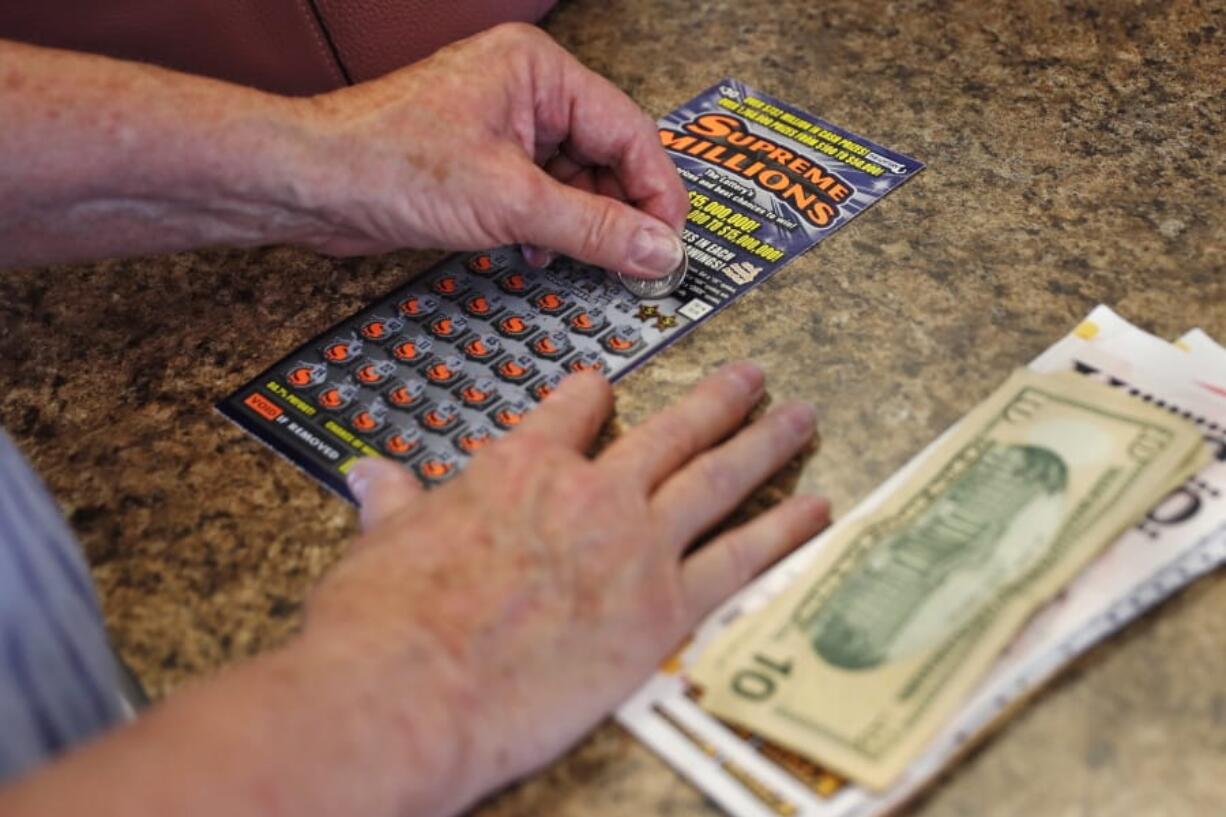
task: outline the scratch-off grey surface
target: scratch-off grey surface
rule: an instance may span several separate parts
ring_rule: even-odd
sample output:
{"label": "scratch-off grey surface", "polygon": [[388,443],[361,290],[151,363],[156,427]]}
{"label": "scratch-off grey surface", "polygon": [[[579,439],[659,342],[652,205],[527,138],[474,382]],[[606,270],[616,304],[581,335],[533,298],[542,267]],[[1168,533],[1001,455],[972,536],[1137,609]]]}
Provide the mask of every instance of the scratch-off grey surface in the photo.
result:
{"label": "scratch-off grey surface", "polygon": [[[767,366],[774,396],[809,398],[820,408],[824,445],[798,478],[802,489],[825,492],[845,509],[1100,301],[1167,338],[1195,325],[1226,339],[1226,12],[1221,2],[1009,3],[879,2],[566,2],[546,23],[560,41],[657,115],[727,74],[929,163],[927,172],[618,387],[620,411],[629,422],[642,417],[724,360],[750,356]],[[354,527],[350,509],[211,413],[211,403],[297,344],[429,264],[437,255],[419,253],[337,262],[290,249],[201,253],[0,275],[0,420],[39,467],[87,546],[114,640],[156,694],[278,641],[294,629],[306,589],[339,554]],[[1083,662],[956,771],[915,810],[921,815],[1196,815],[1226,812],[1226,582],[1217,576],[1199,584]],[[608,725],[555,766],[483,807],[489,815],[717,814],[701,796],[619,730]]]}

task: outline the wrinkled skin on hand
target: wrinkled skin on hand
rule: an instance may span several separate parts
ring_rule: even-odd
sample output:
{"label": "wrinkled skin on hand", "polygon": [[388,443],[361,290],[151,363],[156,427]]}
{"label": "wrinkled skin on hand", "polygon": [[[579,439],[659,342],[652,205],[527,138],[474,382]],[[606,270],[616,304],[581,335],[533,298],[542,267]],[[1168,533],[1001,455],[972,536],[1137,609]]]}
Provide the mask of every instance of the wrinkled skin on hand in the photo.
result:
{"label": "wrinkled skin on hand", "polygon": [[633,102],[609,82],[584,67],[543,32],[529,25],[507,24],[452,45],[425,60],[380,79],[311,99],[304,105],[305,128],[319,151],[319,161],[305,163],[296,205],[322,218],[331,228],[311,243],[332,254],[376,253],[407,246],[467,249],[517,243],[563,253],[605,267],[644,277],[659,277],[679,264],[682,250],[678,236],[689,202],[675,168],[659,144],[654,124]]}
{"label": "wrinkled skin on hand", "polygon": [[361,503],[365,534],[324,584],[308,609],[307,637],[320,633],[359,641],[369,649],[403,649],[437,680],[430,705],[450,706],[457,739],[455,763],[467,771],[465,790],[469,799],[553,759],[628,695],[689,632],[703,615],[771,562],[817,532],[829,519],[824,500],[794,496],[743,526],[728,530],[686,556],[687,547],[722,520],[748,493],[808,444],[815,430],[812,406],[786,403],[741,429],[746,417],[763,393],[763,375],[754,365],[740,362],[710,377],[679,403],[624,435],[593,459],[585,455],[613,406],[609,384],[597,375],[573,375],[513,433],[480,452],[458,478],[426,494],[400,466],[366,459],[355,470],[350,484]]}

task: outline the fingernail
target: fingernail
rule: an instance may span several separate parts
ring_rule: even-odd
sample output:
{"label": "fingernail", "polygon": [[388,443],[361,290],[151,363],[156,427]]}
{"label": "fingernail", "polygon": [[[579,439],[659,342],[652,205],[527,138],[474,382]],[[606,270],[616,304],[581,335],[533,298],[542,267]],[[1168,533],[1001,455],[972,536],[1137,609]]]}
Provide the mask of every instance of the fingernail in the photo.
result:
{"label": "fingernail", "polygon": [[782,420],[788,424],[798,435],[808,436],[812,434],[816,425],[816,410],[811,404],[803,402],[797,402],[788,405],[780,410]]}
{"label": "fingernail", "polygon": [[739,361],[728,365],[725,369],[725,374],[740,384],[747,393],[755,395],[759,394],[763,391],[765,383],[765,375],[762,369],[756,364],[750,361]]}
{"label": "fingernail", "polygon": [[536,268],[542,268],[546,267],[554,261],[557,255],[551,251],[529,244],[525,244],[521,246],[521,252],[527,262],[532,266]]}
{"label": "fingernail", "polygon": [[370,474],[371,466],[367,460],[359,460],[352,468],[347,476],[347,485],[351,494],[359,505],[364,504],[370,485]]}
{"label": "fingernail", "polygon": [[830,518],[831,510],[831,504],[827,498],[814,495],[797,495],[802,497],[808,506],[807,509],[813,518],[824,521],[828,523]]}
{"label": "fingernail", "polygon": [[665,277],[681,264],[684,251],[680,237],[665,225],[657,222],[649,224],[638,231],[633,238],[629,254],[631,263],[640,271],[647,273],[652,277]]}

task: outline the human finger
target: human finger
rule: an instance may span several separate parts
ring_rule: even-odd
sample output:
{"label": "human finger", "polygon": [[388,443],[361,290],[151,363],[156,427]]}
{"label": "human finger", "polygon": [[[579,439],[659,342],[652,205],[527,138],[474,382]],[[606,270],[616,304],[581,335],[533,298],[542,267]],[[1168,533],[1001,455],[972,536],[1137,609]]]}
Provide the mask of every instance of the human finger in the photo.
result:
{"label": "human finger", "polygon": [[520,248],[525,261],[531,266],[538,269],[546,267],[555,260],[556,254],[551,251],[539,248],[531,244],[523,244]]}
{"label": "human finger", "polygon": [[558,181],[586,192],[592,192],[626,202],[628,197],[615,174],[606,169],[579,164],[563,153],[558,153],[545,164],[545,172]]}
{"label": "human finger", "polygon": [[366,457],[354,464],[347,477],[347,487],[359,506],[360,525],[364,531],[369,531],[417,499],[424,492],[420,483],[407,469],[388,460],[377,457]]}
{"label": "human finger", "polygon": [[630,98],[608,80],[585,67],[555,43],[553,48],[539,49],[535,64],[534,87],[537,91],[536,104],[538,139],[556,143],[573,160],[581,164],[611,168],[628,198],[644,211],[679,232],[689,207],[687,194],[674,165],[660,144],[656,126]]}
{"label": "human finger", "polygon": [[684,251],[679,233],[663,221],[623,201],[560,182],[534,165],[524,171],[534,175],[523,202],[518,204],[513,218],[507,221],[512,240],[559,252],[597,266],[622,272],[635,277],[656,278],[665,276],[682,262]]}
{"label": "human finger", "polygon": [[815,414],[812,405],[796,401],[773,410],[725,443],[698,456],[666,480],[651,498],[657,516],[669,527],[669,537],[683,547],[722,519],[759,485],[805,447],[812,438],[815,430]]}
{"label": "human finger", "polygon": [[678,402],[629,431],[612,444],[601,457],[602,462],[652,489],[693,457],[725,438],[739,427],[764,393],[765,375],[757,365],[749,361],[739,361],[727,365],[703,380]]}
{"label": "human finger", "polygon": [[603,376],[592,372],[584,372],[567,376],[522,422],[515,433],[534,433],[559,442],[580,452],[586,451],[594,442],[603,424],[612,411],[613,401],[611,386]]}
{"label": "human finger", "polygon": [[558,181],[591,192],[595,192],[595,184],[591,167],[579,164],[563,153],[559,152],[550,158],[543,166],[546,173]]}
{"label": "human finger", "polygon": [[829,524],[830,506],[826,499],[806,495],[790,497],[748,523],[721,535],[685,559],[681,567],[682,585],[687,607],[695,622],[780,558],[814,536]]}
{"label": "human finger", "polygon": [[606,169],[597,169],[593,175],[596,192],[601,195],[619,200],[628,200],[628,196],[621,186],[620,181],[616,175]]}
{"label": "human finger", "polygon": [[[563,153],[557,153],[544,166],[545,171],[553,178],[560,182],[583,192],[593,193],[621,201],[627,201],[627,196],[616,176],[605,168],[596,168],[576,163]],[[540,268],[548,265],[555,259],[556,253],[539,249],[532,245],[523,245],[524,257],[530,265]]]}

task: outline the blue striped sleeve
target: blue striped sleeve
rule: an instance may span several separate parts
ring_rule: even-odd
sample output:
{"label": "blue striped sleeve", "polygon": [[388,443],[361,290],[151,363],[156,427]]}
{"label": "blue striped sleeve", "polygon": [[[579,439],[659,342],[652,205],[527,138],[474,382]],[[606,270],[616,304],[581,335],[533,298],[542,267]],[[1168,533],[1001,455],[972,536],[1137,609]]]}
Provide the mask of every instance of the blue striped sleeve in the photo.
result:
{"label": "blue striped sleeve", "polygon": [[115,665],[107,643],[99,607],[79,546],[49,495],[7,436],[0,432],[0,723],[0,780],[16,775],[118,722],[122,716]]}

